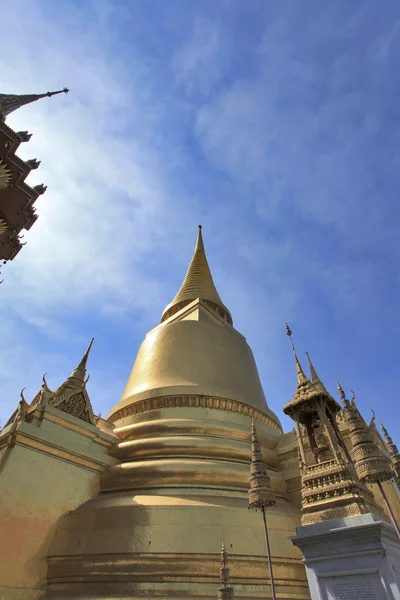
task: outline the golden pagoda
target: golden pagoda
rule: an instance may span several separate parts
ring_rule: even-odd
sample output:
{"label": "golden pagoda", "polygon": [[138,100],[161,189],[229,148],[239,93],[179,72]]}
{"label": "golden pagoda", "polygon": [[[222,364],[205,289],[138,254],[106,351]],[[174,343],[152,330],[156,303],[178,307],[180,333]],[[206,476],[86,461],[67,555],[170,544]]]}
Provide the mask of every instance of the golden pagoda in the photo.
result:
{"label": "golden pagoda", "polygon": [[183,283],[177,295],[162,313],[161,323],[147,334],[138,352],[130,377],[120,400],[111,410],[107,418],[113,425],[118,440],[112,452],[116,462],[101,475],[98,495],[64,517],[49,549],[47,598],[157,598],[204,599],[214,597],[219,578],[217,550],[222,529],[230,559],[233,586],[238,597],[268,597],[269,579],[263,530],[258,515],[247,510],[251,452],[251,422],[256,421],[263,458],[268,467],[278,504],[269,521],[276,588],[281,597],[308,599],[309,593],[300,553],[288,539],[300,521],[300,509],[289,501],[287,484],[279,466],[277,447],[282,435],[279,419],[267,406],[252,353],[245,339],[233,326],[231,316],[215,288],[205,254],[202,233],[199,227],[195,251]]}
{"label": "golden pagoda", "polygon": [[[29,404],[22,392],[15,411],[0,432],[0,600],[132,600],[166,598],[174,600],[209,600],[218,596],[253,600],[277,598],[284,600],[309,600],[310,594],[301,553],[290,541],[301,521],[303,496],[303,522],[331,519],[336,507],[348,514],[352,504],[363,513],[374,496],[358,481],[349,452],[344,449],[350,435],[344,419],[339,420],[339,405],[328,393],[311,365],[312,381],[306,377],[296,356],[298,383],[296,394],[284,410],[295,417],[296,432],[283,433],[279,418],[268,407],[251,350],[244,336],[234,328],[231,313],[222,301],[211,275],[199,226],[195,251],[181,288],[161,315],[161,322],[144,337],[121,398],[105,419],[95,415],[86,388],[86,369],[92,342],[74,371],[53,392],[44,375],[42,386]],[[274,508],[268,512],[269,563],[260,512],[247,509],[249,505]],[[394,482],[385,483],[393,510],[400,509]],[[222,572],[219,552],[221,531],[224,537]],[[316,490],[322,474],[328,488]],[[231,577],[227,582],[226,557],[228,552]]]}

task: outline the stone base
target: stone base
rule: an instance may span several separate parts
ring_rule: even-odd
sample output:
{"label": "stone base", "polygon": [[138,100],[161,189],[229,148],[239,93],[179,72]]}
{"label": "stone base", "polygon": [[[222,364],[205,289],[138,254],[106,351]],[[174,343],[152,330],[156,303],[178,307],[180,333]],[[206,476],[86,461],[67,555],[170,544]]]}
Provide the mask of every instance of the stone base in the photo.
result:
{"label": "stone base", "polygon": [[400,600],[400,541],[393,527],[373,514],[369,513],[364,515],[329,521],[313,525],[297,527],[297,537],[291,538],[294,545],[302,549],[312,600]]}

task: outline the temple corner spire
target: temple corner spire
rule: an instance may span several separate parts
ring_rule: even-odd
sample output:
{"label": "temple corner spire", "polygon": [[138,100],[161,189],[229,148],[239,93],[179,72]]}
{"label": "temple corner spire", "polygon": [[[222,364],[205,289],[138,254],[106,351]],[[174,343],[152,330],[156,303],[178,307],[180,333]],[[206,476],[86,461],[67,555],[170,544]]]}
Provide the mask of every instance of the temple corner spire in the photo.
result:
{"label": "temple corner spire", "polygon": [[11,113],[25,105],[46,97],[51,97],[58,94],[70,92],[68,88],[65,87],[61,90],[39,94],[22,95],[12,94],[0,94],[0,120],[4,121],[7,116]]}
{"label": "temple corner spire", "polygon": [[304,372],[297,355],[296,351],[292,338],[292,332],[287,322],[286,325],[286,333],[289,337],[295,361],[297,373],[298,384],[300,384],[304,383],[308,381],[308,379]]}

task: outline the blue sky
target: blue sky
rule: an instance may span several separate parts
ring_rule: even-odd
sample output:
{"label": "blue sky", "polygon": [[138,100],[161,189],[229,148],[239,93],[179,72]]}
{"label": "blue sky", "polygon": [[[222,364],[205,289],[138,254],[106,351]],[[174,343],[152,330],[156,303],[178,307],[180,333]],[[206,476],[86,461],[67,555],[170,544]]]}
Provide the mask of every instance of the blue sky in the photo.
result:
{"label": "blue sky", "polygon": [[10,127],[32,131],[33,139],[19,150],[24,159],[36,157],[43,162],[28,178],[31,185],[44,182],[49,188],[36,204],[40,217],[25,239],[29,242],[18,257],[4,268],[0,302],[2,311],[0,423],[5,421],[18,402],[20,389],[26,386],[26,399],[33,399],[45,371],[50,386],[56,388],[77,364],[91,337],[96,337],[89,365],[91,376],[88,388],[95,411],[104,414],[118,401],[144,334],[154,326],[181,283],[194,247],[197,224],[202,223],[207,254],[217,288],[232,314],[236,328],[245,335],[254,352],[269,406],[281,417],[286,431],[293,425],[280,411],[296,389],[295,369],[284,325],[289,321],[300,357],[308,350],[326,386],[334,393],[336,376],[347,391],[355,390],[361,410],[368,419],[372,407],[400,444],[399,403],[399,312],[400,66],[400,4],[395,0],[372,1],[262,0],[204,0],[78,1],[5,0],[2,15],[1,92],[34,94],[68,86],[71,93],[28,105],[8,118]]}

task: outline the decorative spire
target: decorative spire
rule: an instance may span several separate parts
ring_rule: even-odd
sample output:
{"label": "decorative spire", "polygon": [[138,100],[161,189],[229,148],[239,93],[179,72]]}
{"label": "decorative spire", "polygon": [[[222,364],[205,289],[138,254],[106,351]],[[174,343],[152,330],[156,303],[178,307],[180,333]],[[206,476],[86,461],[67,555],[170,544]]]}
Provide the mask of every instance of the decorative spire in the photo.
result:
{"label": "decorative spire", "polygon": [[292,338],[292,332],[287,323],[286,324],[286,333],[289,337],[292,349],[294,355],[297,373],[297,378],[298,384],[302,384],[308,382],[310,382],[309,381],[302,368],[298,358]]}
{"label": "decorative spire", "polygon": [[221,586],[218,590],[218,600],[233,600],[233,587],[227,585],[230,577],[230,569],[228,568],[227,557],[227,553],[225,547],[224,539],[222,539],[221,561],[220,572],[220,576]]}
{"label": "decorative spire", "polygon": [[68,93],[69,91],[66,87],[61,90],[37,95],[22,95],[4,94],[0,94],[0,120],[4,120],[10,113],[18,109],[24,105],[38,100],[45,97],[50,97],[62,93]]}
{"label": "decorative spire", "polygon": [[277,505],[275,494],[271,486],[271,482],[267,472],[267,468],[262,456],[261,447],[258,438],[254,422],[252,420],[252,456],[251,467],[250,488],[248,492],[249,500],[249,506],[252,508],[263,508],[276,506]]}
{"label": "decorative spire", "polygon": [[75,368],[70,377],[78,378],[81,382],[86,383],[85,379],[86,375],[86,367],[88,358],[93,344],[94,338],[92,338],[90,343],[86,351],[77,367]]}
{"label": "decorative spire", "polygon": [[222,316],[226,317],[230,324],[232,321],[229,311],[223,303],[215,287],[206,256],[202,236],[202,228],[199,224],[197,238],[194,253],[183,282],[177,294],[171,303],[165,309],[162,316],[162,321],[164,320],[194,300],[199,299],[205,300],[208,304]]}
{"label": "decorative spire", "polygon": [[312,362],[308,352],[306,352],[306,354],[309,364],[312,380],[312,382],[317,390],[325,394],[329,394],[324,385],[320,379]]}
{"label": "decorative spire", "polygon": [[93,337],[87,349],[80,362],[63,384],[57,388],[54,393],[58,398],[66,392],[72,389],[79,389],[84,388],[87,382],[87,378],[85,381],[86,373],[86,369],[87,361],[94,339]]}

